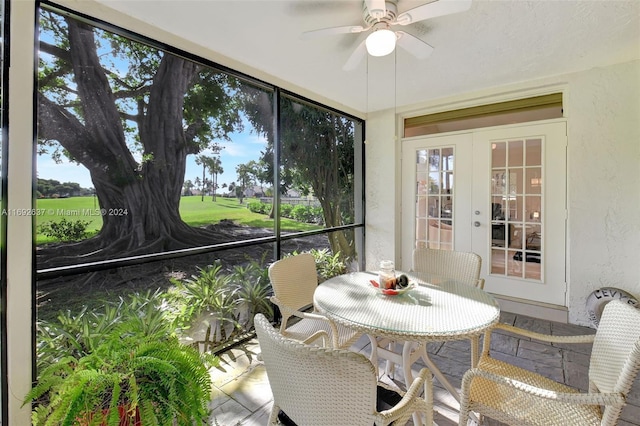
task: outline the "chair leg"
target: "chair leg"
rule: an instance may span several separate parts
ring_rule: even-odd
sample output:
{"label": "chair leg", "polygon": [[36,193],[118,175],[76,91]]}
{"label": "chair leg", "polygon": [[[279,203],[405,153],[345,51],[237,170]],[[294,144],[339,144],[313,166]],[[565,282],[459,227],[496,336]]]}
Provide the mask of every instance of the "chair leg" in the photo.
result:
{"label": "chair leg", "polygon": [[378,365],[378,363],[377,340],[375,336],[368,334],[367,335],[368,339],[369,337],[371,348],[371,354],[369,359],[375,368],[377,377],[379,376]]}
{"label": "chair leg", "polygon": [[[394,378],[395,372],[395,364],[391,360],[387,360],[386,362],[386,366],[385,371],[388,377]],[[396,346],[396,342],[394,341],[390,341],[387,346],[387,349],[393,352],[395,352]]]}
{"label": "chair leg", "polygon": [[278,415],[280,411],[280,408],[274,403],[272,407],[272,408],[268,422],[269,426],[277,426],[279,423],[278,419]]}
{"label": "chair leg", "polygon": [[479,359],[479,344],[480,336],[475,336],[470,339],[471,351],[471,368],[475,368],[477,366]]}
{"label": "chair leg", "polygon": [[433,378],[431,372],[426,378],[424,386],[424,394],[427,404],[430,409],[425,413],[425,422],[426,426],[431,426],[435,424],[433,418]]}
{"label": "chair leg", "polygon": [[[471,383],[471,379],[465,375],[462,380],[461,387],[460,403],[459,418],[459,426],[467,426],[470,416],[469,404],[470,404],[469,396],[469,392]],[[478,420],[478,425],[480,425],[482,419],[479,415]]]}
{"label": "chair leg", "polygon": [[[461,409],[459,416],[459,421],[458,426],[467,426],[469,422],[469,412],[463,412]],[[480,426],[481,423],[478,423],[478,426]]]}

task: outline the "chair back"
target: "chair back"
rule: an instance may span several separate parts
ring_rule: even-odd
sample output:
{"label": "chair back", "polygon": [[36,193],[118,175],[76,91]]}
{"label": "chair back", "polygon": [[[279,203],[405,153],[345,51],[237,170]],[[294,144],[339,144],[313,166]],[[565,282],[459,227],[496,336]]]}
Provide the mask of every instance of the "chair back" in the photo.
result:
{"label": "chair back", "polygon": [[274,294],[283,304],[295,310],[299,310],[313,303],[313,295],[318,283],[315,261],[314,257],[308,253],[303,253],[281,259],[270,265],[268,272]]}
{"label": "chair back", "polygon": [[[602,392],[619,392],[626,396],[630,390],[640,367],[640,310],[619,300],[612,300],[605,305],[593,344],[589,369],[590,390]],[[606,412],[614,410],[605,408],[604,416],[618,414]]]}
{"label": "chair back", "polygon": [[377,381],[374,367],[364,355],[346,350],[337,350],[307,345],[285,337],[272,327],[264,315],[257,314],[254,321],[257,335],[270,386],[272,390],[275,409],[281,408],[289,418],[299,425],[332,426],[343,424],[372,426],[376,410],[376,389]]}
{"label": "chair back", "polygon": [[450,278],[474,286],[482,286],[479,279],[482,261],[481,257],[477,253],[424,248],[416,248],[413,253],[413,261],[412,270],[416,272],[422,272]]}

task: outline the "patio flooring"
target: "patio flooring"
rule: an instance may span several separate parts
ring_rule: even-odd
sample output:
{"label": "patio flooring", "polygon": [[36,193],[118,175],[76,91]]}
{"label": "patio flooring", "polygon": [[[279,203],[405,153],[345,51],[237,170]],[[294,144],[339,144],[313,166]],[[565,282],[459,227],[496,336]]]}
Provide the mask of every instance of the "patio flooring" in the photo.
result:
{"label": "patio flooring", "polygon": [[[264,366],[259,357],[260,348],[256,339],[252,339],[220,355],[220,366],[211,372],[214,385],[212,405],[213,413],[210,424],[218,426],[266,426],[272,403],[272,397]],[[519,339],[502,332],[495,332],[492,338],[492,356],[537,372],[553,379],[582,390],[586,390],[589,358],[591,348],[590,344],[553,345],[528,339]],[[470,367],[469,341],[454,341],[443,343],[429,343],[428,350],[431,358],[459,391],[462,375]],[[571,335],[595,333],[591,328],[553,322],[503,312],[500,321],[530,330],[548,334]],[[458,403],[434,378],[434,420],[439,426],[458,425]],[[618,426],[640,425],[640,380],[636,380],[620,419]],[[350,349],[369,355],[370,347],[368,337],[364,336]],[[402,381],[402,370],[396,367],[394,379]],[[483,424],[494,426],[500,423],[487,419]],[[418,361],[413,368],[415,373],[423,366]],[[381,364],[381,372],[385,370]]]}

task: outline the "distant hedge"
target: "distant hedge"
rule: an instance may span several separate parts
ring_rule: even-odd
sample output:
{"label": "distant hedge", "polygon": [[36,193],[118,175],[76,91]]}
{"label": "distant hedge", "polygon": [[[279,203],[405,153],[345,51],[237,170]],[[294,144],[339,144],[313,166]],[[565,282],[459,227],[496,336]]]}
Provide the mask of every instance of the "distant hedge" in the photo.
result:
{"label": "distant hedge", "polygon": [[[305,223],[312,223],[322,225],[323,221],[322,208],[306,205],[299,204],[294,206],[290,204],[281,204],[280,216],[284,217]],[[262,214],[269,214],[271,210],[271,204],[258,201],[251,201],[247,203],[247,208],[252,212]]]}

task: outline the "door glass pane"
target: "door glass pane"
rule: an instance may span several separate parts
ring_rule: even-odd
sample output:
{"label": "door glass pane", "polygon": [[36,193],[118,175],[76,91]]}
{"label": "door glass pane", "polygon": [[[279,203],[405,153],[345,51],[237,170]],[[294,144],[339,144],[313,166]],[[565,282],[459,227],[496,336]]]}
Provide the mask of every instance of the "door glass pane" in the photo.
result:
{"label": "door glass pane", "polygon": [[509,193],[513,196],[523,193],[523,170],[520,168],[515,168],[517,169],[510,168],[509,175]]}
{"label": "door glass pane", "polygon": [[527,166],[535,166],[541,164],[542,142],[540,138],[534,139],[526,139],[526,149],[527,157],[526,155]]}
{"label": "door glass pane", "polygon": [[441,186],[440,173],[436,172],[431,172],[433,173],[429,173],[429,193],[432,194],[438,194]]}
{"label": "door glass pane", "polygon": [[543,189],[542,140],[539,138],[526,140],[493,141],[491,145],[492,152],[491,195],[492,217],[490,274],[536,280],[541,280],[543,249],[542,241],[543,208],[542,203]]}
{"label": "door glass pane", "polygon": [[454,204],[453,200],[454,184],[454,147],[444,147],[433,149],[417,151],[416,156],[416,233],[416,247],[424,247],[453,250],[453,226]]}
{"label": "door glass pane", "polygon": [[493,142],[492,145],[492,163],[494,167],[504,167],[506,164],[506,142]]}
{"label": "door glass pane", "polygon": [[[431,171],[436,171],[440,170],[440,152],[437,148],[436,150],[429,150],[428,153],[428,170]],[[424,156],[424,151],[422,151],[418,153],[419,158]]]}
{"label": "door glass pane", "polygon": [[523,164],[523,140],[513,140],[508,142],[508,162],[511,167],[520,166]]}
{"label": "door glass pane", "polygon": [[542,182],[541,173],[541,167],[531,167],[526,169],[526,179],[525,183],[526,187],[526,192],[529,194],[540,194],[541,186]]}
{"label": "door glass pane", "polygon": [[492,176],[492,194],[501,195],[506,194],[506,175],[504,169],[493,169]]}

